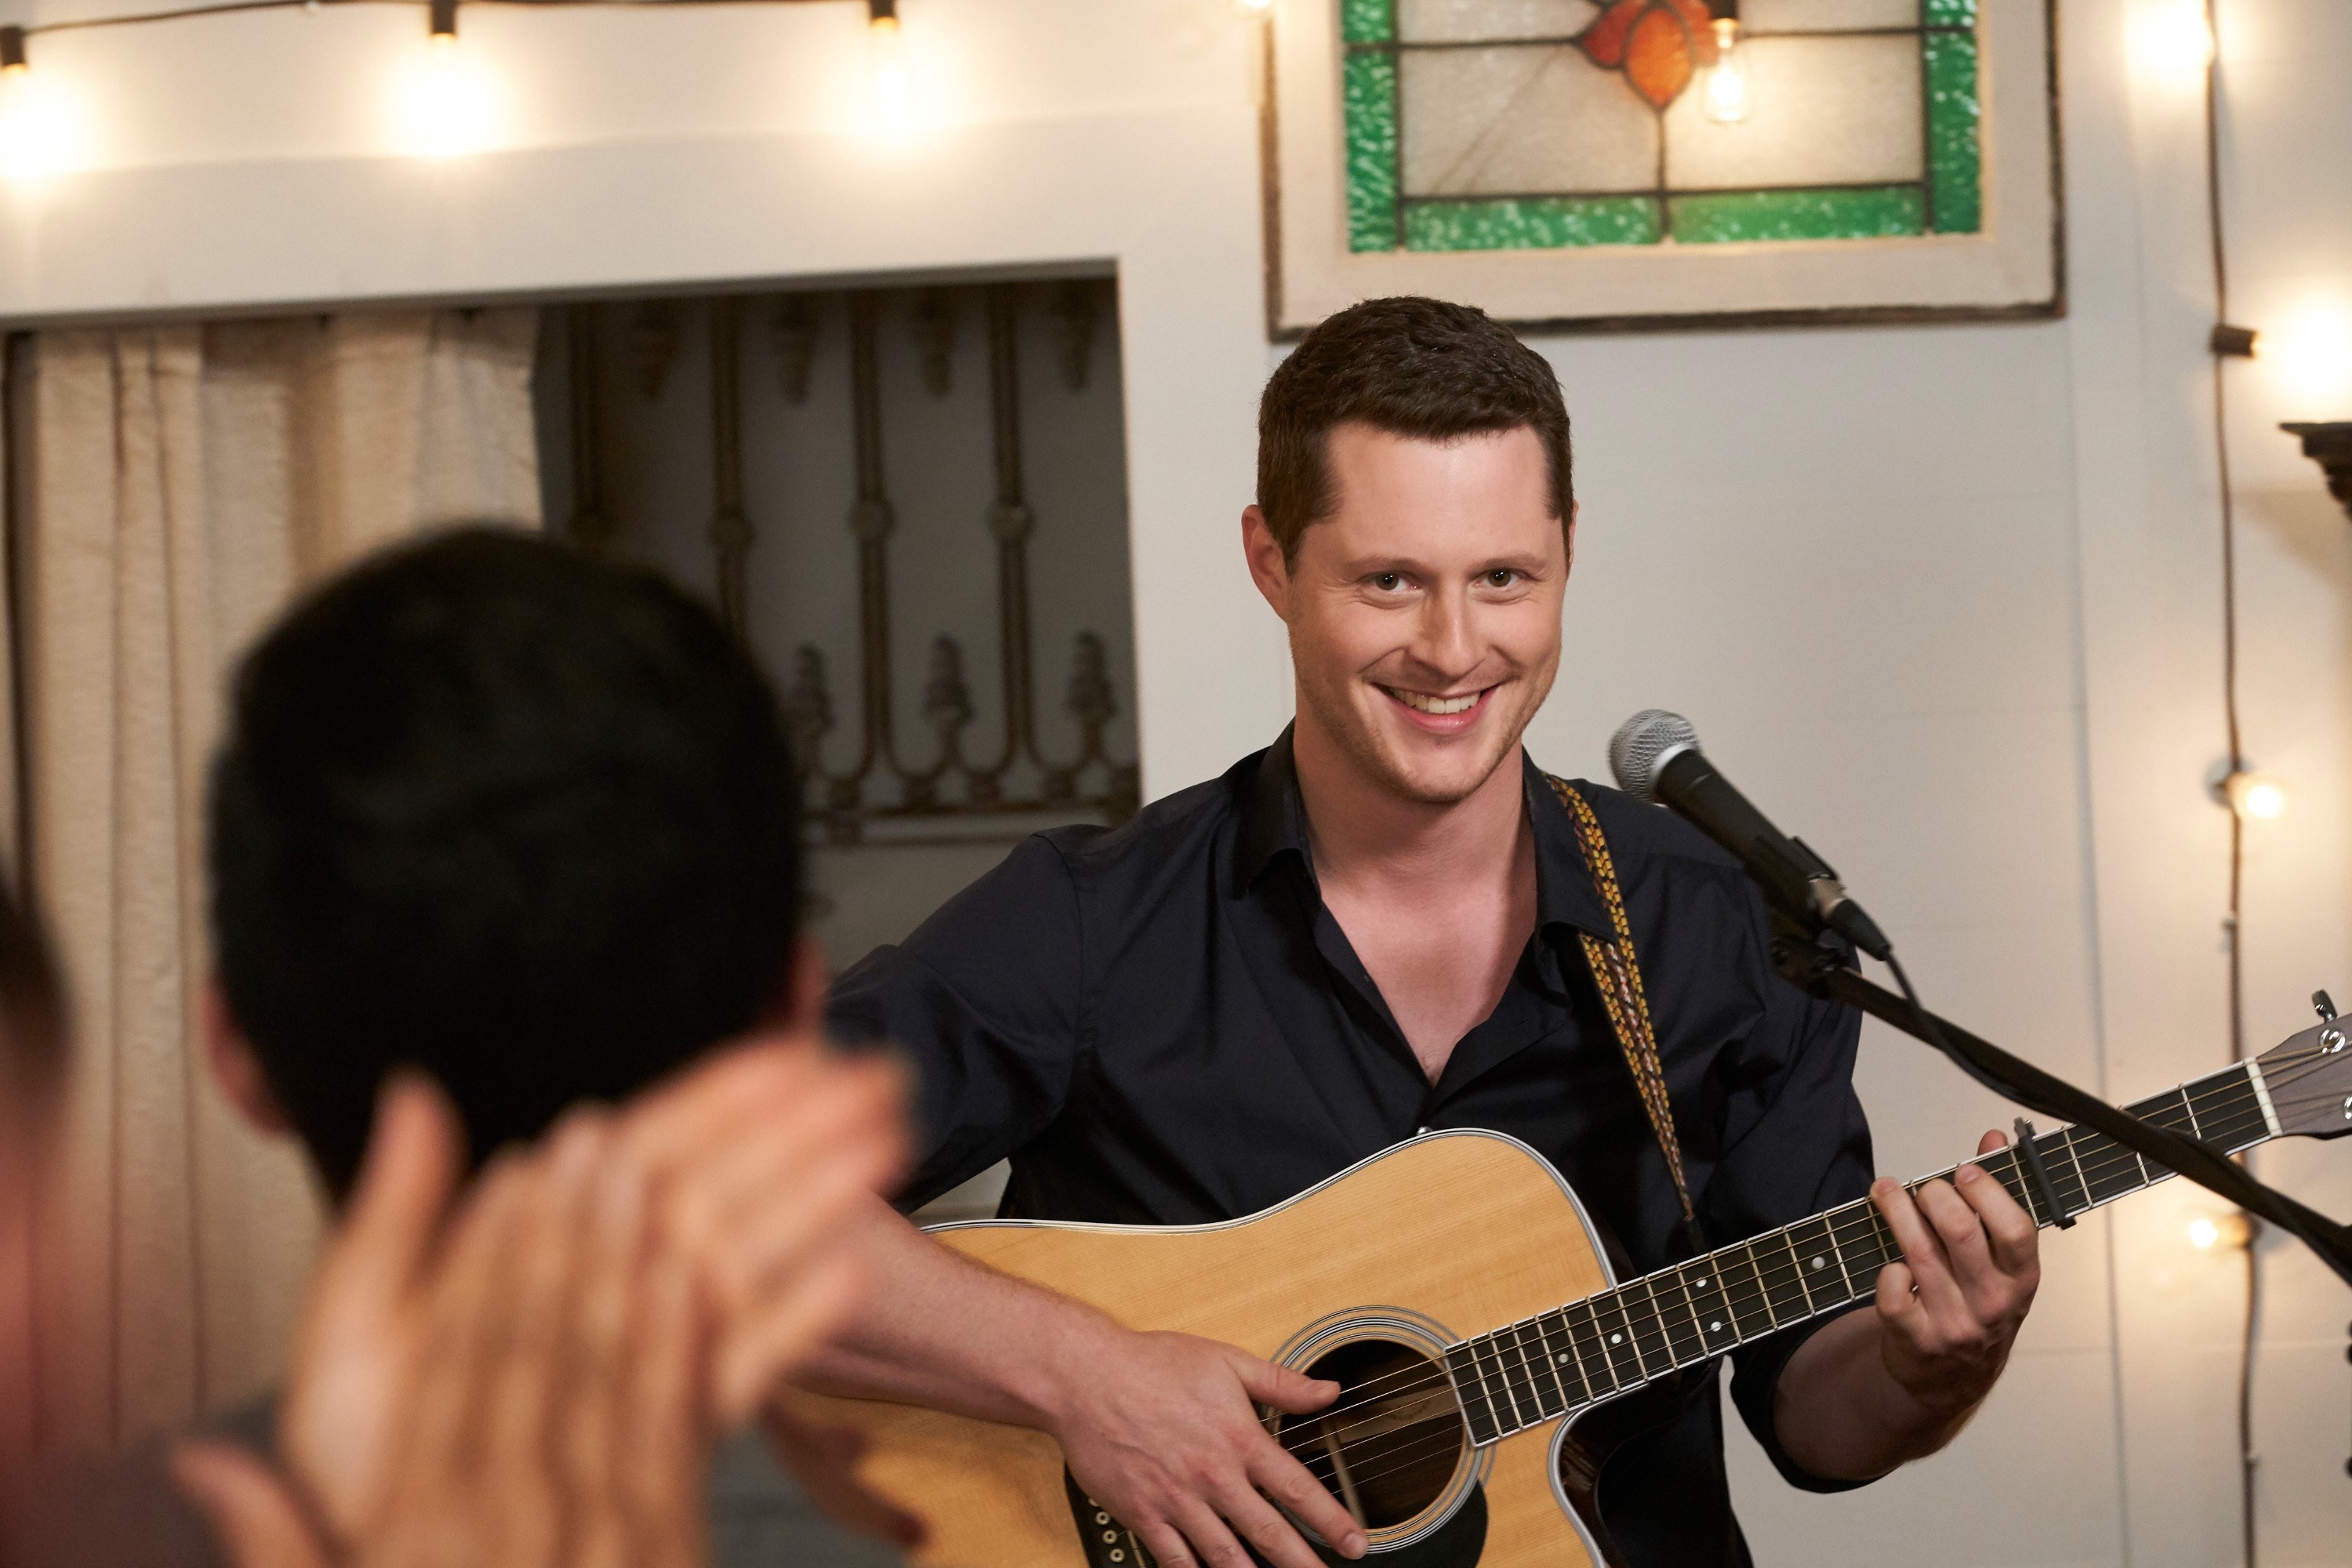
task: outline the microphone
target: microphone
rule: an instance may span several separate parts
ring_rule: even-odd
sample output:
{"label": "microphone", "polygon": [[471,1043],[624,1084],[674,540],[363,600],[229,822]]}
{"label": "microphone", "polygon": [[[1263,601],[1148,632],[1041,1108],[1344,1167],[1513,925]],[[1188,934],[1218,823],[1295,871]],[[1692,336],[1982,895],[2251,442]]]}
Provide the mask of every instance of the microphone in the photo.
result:
{"label": "microphone", "polygon": [[1701,752],[1694,728],[1681,714],[1647,709],[1632,716],[1614,734],[1608,748],[1611,769],[1620,787],[1637,798],[1671,808],[1734,855],[1774,905],[1810,925],[1828,927],[1875,959],[1891,962],[1892,944],[1860,905],[1849,897],[1833,870],[1802,841],[1784,836],[1717,771]]}

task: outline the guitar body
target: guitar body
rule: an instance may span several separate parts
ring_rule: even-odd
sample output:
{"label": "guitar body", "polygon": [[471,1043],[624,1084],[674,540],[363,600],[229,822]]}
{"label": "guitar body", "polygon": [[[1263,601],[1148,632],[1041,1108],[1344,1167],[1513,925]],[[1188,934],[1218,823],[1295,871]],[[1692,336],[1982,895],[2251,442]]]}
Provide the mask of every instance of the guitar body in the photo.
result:
{"label": "guitar body", "polygon": [[[936,1239],[991,1267],[1095,1305],[1129,1327],[1198,1334],[1349,1384],[1343,1430],[1374,1446],[1309,1465],[1353,1504],[1386,1568],[1600,1568],[1605,1558],[1591,1498],[1602,1454],[1586,1434],[1622,1423],[1633,1400],[1599,1408],[1564,1435],[1558,1420],[1474,1449],[1437,1359],[1445,1344],[1533,1316],[1612,1286],[1612,1275],[1578,1201],[1562,1179],[1526,1145],[1496,1133],[1447,1131],[1401,1143],[1280,1206],[1225,1225],[1133,1228],[1004,1220],[943,1227]],[[797,1395],[796,1407],[813,1420],[860,1429],[872,1444],[859,1469],[863,1480],[930,1524],[930,1540],[915,1562],[946,1568],[1143,1568],[1134,1540],[1068,1483],[1059,1447],[1040,1433],[897,1404]],[[1328,1450],[1312,1418],[1293,1418],[1282,1436],[1306,1457]]]}

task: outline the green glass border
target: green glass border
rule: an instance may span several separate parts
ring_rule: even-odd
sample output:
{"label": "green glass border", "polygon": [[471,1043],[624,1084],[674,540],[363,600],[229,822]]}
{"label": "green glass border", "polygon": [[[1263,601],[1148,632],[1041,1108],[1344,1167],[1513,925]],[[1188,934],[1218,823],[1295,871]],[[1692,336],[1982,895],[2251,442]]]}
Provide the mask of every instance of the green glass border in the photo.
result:
{"label": "green glass border", "polygon": [[1879,187],[1718,193],[1668,196],[1669,229],[1675,242],[1692,244],[1873,238],[1918,235],[1924,231],[1925,196],[1916,184]]}
{"label": "green glass border", "polygon": [[1978,44],[1973,33],[1929,31],[1921,37],[1927,93],[1928,177],[1933,193],[1933,229],[1938,233],[1977,233],[1982,226],[1980,132],[1981,107],[1979,96]]}
{"label": "green glass border", "polygon": [[1357,252],[1394,250],[1397,246],[1398,163],[1399,156],[1396,107],[1397,64],[1393,56],[1381,50],[1349,54],[1344,62],[1343,89],[1346,149],[1346,183],[1350,250]]}
{"label": "green glass border", "polygon": [[1344,42],[1353,44],[1393,42],[1396,35],[1393,0],[1341,0],[1340,14],[1341,36]]}
{"label": "green glass border", "polygon": [[1605,245],[1656,245],[1661,235],[1656,200],[1647,195],[1625,197],[1577,197],[1415,202],[1405,209],[1405,247],[1408,250],[1442,252],[1524,248],[1567,248]]}

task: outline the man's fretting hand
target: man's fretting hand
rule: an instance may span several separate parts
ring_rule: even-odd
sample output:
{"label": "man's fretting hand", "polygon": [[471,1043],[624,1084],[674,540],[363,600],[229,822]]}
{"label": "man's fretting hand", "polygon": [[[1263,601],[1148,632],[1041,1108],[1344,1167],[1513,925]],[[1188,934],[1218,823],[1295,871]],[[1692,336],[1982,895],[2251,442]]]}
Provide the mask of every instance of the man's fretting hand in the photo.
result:
{"label": "man's fretting hand", "polygon": [[1087,1352],[1070,1357],[1068,1383],[1051,1426],[1077,1483],[1140,1539],[1164,1568],[1252,1568],[1238,1535],[1277,1568],[1321,1568],[1321,1561],[1270,1499],[1287,1509],[1347,1557],[1360,1556],[1366,1545],[1362,1531],[1327,1489],[1261,1425],[1255,1406],[1264,1404],[1294,1415],[1318,1411],[1339,1394],[1338,1384],[1314,1380],[1216,1342],[1177,1333],[1137,1333],[1106,1322]]}
{"label": "man's fretting hand", "polygon": [[[1951,1183],[1931,1180],[1915,1196],[1891,1179],[1876,1182],[1871,1194],[1904,1254],[1882,1271],[1877,1283],[1875,1308],[1886,1331],[1882,1341],[1886,1372],[1927,1410],[1941,1416],[1962,1416],[1984,1398],[2000,1374],[2039,1285],[2038,1230],[2031,1216],[2000,1184],[1974,1164],[1962,1164]],[[1979,1155],[2008,1146],[2004,1134],[1989,1131],[1979,1143]]]}
{"label": "man's fretting hand", "polygon": [[[1806,1339],[1786,1363],[1775,1396],[1775,1430],[1790,1459],[1814,1475],[1856,1480],[1874,1478],[1942,1447],[1961,1429],[1997,1380],[2038,1285],[2037,1236],[2032,1218],[1996,1180],[1973,1164],[1963,1164],[1951,1182],[1930,1181],[1915,1196],[1893,1181],[1876,1183],[1871,1195],[1903,1253],[1879,1273],[1874,1310],[1838,1315]],[[1996,1131],[1980,1141],[1979,1153],[1992,1153],[2009,1142]]]}

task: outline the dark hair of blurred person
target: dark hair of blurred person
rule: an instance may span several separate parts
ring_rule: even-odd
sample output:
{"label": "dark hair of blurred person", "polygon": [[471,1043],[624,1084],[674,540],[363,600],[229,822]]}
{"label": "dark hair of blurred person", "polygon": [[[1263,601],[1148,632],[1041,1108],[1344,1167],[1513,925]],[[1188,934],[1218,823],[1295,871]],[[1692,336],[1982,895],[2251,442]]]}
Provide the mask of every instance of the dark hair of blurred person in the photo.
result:
{"label": "dark hair of blurred person", "polygon": [[786,985],[797,921],[797,799],[786,740],[770,689],[748,654],[709,611],[651,573],[511,531],[470,527],[393,551],[337,579],[295,608],[247,655],[235,681],[228,736],[212,775],[209,856],[217,961],[228,1024],[337,1198],[349,1191],[386,1075],[411,1063],[442,1084],[461,1113],[474,1160],[541,1131],[573,1100],[620,1099],[761,1020]]}

